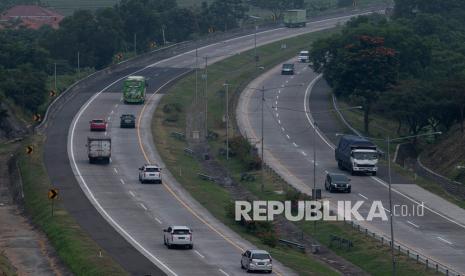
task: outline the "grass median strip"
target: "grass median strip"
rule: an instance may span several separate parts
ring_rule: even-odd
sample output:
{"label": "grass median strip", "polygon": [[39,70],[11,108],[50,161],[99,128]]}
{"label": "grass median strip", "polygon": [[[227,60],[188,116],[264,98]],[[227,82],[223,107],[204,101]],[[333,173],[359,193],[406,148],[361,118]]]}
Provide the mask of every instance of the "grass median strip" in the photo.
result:
{"label": "grass median strip", "polygon": [[[190,104],[195,101],[195,77],[192,73],[176,83],[162,99],[152,122],[152,130],[156,146],[167,166],[177,179],[190,193],[198,201],[223,223],[259,247],[269,250],[281,262],[302,275],[331,275],[335,273],[331,268],[307,255],[280,245],[274,248],[236,223],[225,211],[234,199],[228,190],[216,183],[199,179],[196,174],[202,171],[202,164],[183,150],[188,146],[186,142],[169,136],[174,132],[185,133],[187,112],[191,111]],[[252,50],[216,63],[208,68],[209,89],[208,94],[208,119],[209,129],[218,135],[218,139],[209,140],[210,153],[224,167],[228,168],[229,175],[252,195],[263,200],[286,200],[291,189],[272,173],[266,172],[264,191],[260,189],[261,175],[258,171],[249,171],[254,180],[242,181],[244,171],[248,171],[244,162],[234,155],[227,163],[225,157],[219,153],[224,146],[226,132],[224,122],[225,94],[223,83],[229,83],[230,106],[229,110],[234,110],[239,94],[247,84],[260,74],[255,69]],[[390,260],[389,249],[378,242],[359,233],[342,223],[318,222],[318,233],[312,233],[313,223],[297,223],[301,230],[316,237],[321,244],[328,245],[330,233],[352,239],[358,243],[351,250],[335,249],[336,253],[373,275],[390,275]],[[336,30],[305,35],[270,44],[259,48],[260,61],[258,65],[270,68],[294,56],[300,50],[309,48],[313,40]],[[398,275],[428,275],[423,266],[399,255]],[[233,123],[230,130],[231,137],[240,135]],[[203,83],[200,79],[198,93],[204,93]],[[171,106],[177,106],[177,112],[169,111]],[[234,114],[229,114],[229,118],[234,118]]]}
{"label": "grass median strip", "polygon": [[36,135],[25,140],[24,145],[35,144],[35,149],[32,155],[27,155],[24,153],[19,153],[18,161],[22,178],[25,197],[25,209],[34,224],[40,227],[47,237],[61,259],[75,275],[127,275],[127,273],[101,248],[84,232],[73,218],[61,207],[60,200],[55,202],[53,218],[51,215],[51,204],[47,196],[47,192],[51,188],[51,184],[47,175],[42,156],[43,137]]}

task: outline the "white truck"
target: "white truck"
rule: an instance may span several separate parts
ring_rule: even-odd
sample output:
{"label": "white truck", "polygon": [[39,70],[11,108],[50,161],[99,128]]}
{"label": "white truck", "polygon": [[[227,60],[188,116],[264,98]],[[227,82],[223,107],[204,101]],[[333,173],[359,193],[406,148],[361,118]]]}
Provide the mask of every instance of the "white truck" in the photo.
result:
{"label": "white truck", "polygon": [[298,56],[298,61],[304,63],[308,63],[309,61],[309,51],[307,51],[303,50],[305,51],[300,51],[299,55]]}
{"label": "white truck", "polygon": [[111,138],[107,137],[88,137],[87,145],[89,162],[91,164],[99,162],[107,164],[110,163],[111,153]]}
{"label": "white truck", "polygon": [[339,169],[346,169],[353,175],[358,172],[369,173],[376,175],[378,168],[378,158],[379,154],[377,148],[377,146],[367,139],[362,137],[351,135],[343,135],[340,140],[338,146],[335,151],[335,158],[338,164]]}

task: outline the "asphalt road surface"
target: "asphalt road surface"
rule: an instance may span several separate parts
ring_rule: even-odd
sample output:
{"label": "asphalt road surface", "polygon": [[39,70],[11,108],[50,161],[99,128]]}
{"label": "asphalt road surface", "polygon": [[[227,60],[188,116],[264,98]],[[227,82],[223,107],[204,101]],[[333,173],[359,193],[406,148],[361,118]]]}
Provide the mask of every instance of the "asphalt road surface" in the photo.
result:
{"label": "asphalt road surface", "polygon": [[[163,164],[153,146],[150,129],[151,117],[162,94],[157,93],[173,80],[191,70],[195,63],[195,51],[190,51],[141,68],[130,66],[122,71],[106,75],[103,81],[84,83],[76,95],[66,103],[57,116],[49,124],[44,156],[48,172],[54,186],[58,187],[65,206],[87,232],[118,262],[130,273],[136,275],[146,274],[157,275],[163,274],[178,275],[233,275],[246,273],[239,268],[240,253],[251,245],[216,220],[180,187],[168,171],[163,171],[164,185],[139,185],[137,168],[148,161]],[[94,136],[89,131],[88,121],[95,118],[106,118],[110,121],[108,131],[101,134],[112,137],[112,159],[110,165],[89,165],[85,147],[87,136]],[[198,48],[199,57],[209,56],[208,62],[212,63],[253,47],[253,34]],[[130,74],[146,76],[149,80],[149,94],[146,106],[124,105],[121,101],[121,80]],[[307,28],[295,29],[283,28],[257,33],[257,44],[261,45],[296,35],[329,28],[350,18],[346,17],[327,19],[308,24]],[[172,224],[190,225],[194,231],[194,250],[168,250],[163,246],[162,229]],[[119,129],[119,116],[124,113],[134,113],[138,118],[138,129]],[[276,262],[275,273],[283,275],[292,275],[291,271]]]}
{"label": "asphalt road surface", "polygon": [[[378,173],[378,177],[364,176],[353,176],[338,169],[334,154],[334,145],[337,141],[336,133],[341,133],[344,129],[334,115],[326,111],[332,108],[326,82],[317,80],[317,76],[307,65],[292,60],[296,66],[296,74],[292,76],[280,74],[280,67],[274,68],[251,83],[250,87],[265,87],[264,151],[266,162],[299,189],[311,194],[314,181],[313,157],[316,153],[316,188],[322,189],[323,198],[327,199],[335,206],[337,200],[349,200],[354,203],[361,200],[365,202],[359,210],[362,216],[366,219],[373,201],[381,201],[387,216],[390,217],[386,171],[383,166]],[[408,183],[400,176],[394,173],[392,200],[394,205],[402,205],[407,207],[396,207],[393,223],[396,241],[420,252],[431,259],[438,261],[462,273],[465,272],[465,235],[464,210],[457,211],[458,216],[454,216],[446,210],[440,211],[432,209],[428,204],[433,195],[427,195],[427,200],[420,196],[428,193],[412,183]],[[258,142],[261,137],[261,91],[245,90],[242,94],[238,108],[238,122],[242,132]],[[330,193],[325,191],[324,186],[326,172],[346,173],[351,179],[352,193]],[[389,222],[377,218],[372,221],[359,221],[358,223],[389,238],[390,234]],[[422,201],[426,201],[425,214],[418,213],[418,204]],[[312,140],[315,136],[313,118],[317,123],[318,129],[314,148]],[[408,216],[402,216],[401,208],[405,211]],[[402,191],[413,191],[410,195]],[[438,206],[448,204],[443,201]]]}

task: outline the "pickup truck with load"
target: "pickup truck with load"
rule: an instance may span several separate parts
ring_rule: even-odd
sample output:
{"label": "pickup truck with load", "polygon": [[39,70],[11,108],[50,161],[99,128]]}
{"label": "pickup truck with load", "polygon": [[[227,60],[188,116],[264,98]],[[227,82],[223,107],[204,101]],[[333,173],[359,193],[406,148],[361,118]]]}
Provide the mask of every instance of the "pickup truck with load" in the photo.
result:
{"label": "pickup truck with load", "polygon": [[379,152],[378,154],[377,146],[367,139],[362,137],[351,135],[343,135],[340,140],[338,146],[335,151],[335,158],[338,163],[339,170],[346,169],[353,175],[357,172],[368,172],[373,174],[371,175],[376,175],[378,168],[377,168]]}
{"label": "pickup truck with load", "polygon": [[111,138],[107,137],[88,137],[87,145],[86,145],[88,149],[88,153],[89,163],[93,164],[99,162],[106,163],[106,164],[110,163],[111,151]]}
{"label": "pickup truck with load", "polygon": [[284,12],[284,25],[289,28],[298,27],[305,27],[306,25],[306,10],[302,9],[295,9],[291,10],[288,10]]}

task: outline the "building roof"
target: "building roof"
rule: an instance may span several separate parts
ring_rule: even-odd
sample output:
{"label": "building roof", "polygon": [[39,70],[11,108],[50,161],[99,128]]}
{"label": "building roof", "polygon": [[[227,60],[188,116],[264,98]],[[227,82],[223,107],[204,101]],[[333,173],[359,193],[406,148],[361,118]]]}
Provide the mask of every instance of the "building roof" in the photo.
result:
{"label": "building roof", "polygon": [[33,29],[38,29],[44,25],[48,25],[56,29],[59,27],[59,24],[64,17],[64,16],[54,11],[35,5],[17,5],[3,12],[0,16],[0,21],[10,23],[17,20],[21,23],[18,25]]}

